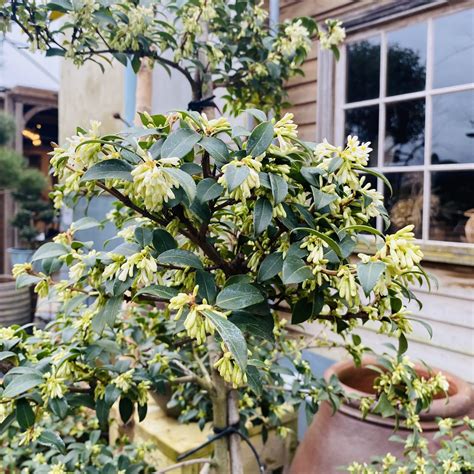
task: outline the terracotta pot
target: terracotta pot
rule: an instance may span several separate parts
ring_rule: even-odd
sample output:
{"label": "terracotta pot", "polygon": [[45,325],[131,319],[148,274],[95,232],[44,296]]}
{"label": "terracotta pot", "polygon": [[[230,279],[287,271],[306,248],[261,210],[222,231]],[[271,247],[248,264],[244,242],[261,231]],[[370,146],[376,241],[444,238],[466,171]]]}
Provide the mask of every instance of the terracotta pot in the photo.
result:
{"label": "terracotta pot", "polygon": [[[389,453],[402,456],[403,444],[388,440],[394,434],[395,420],[374,415],[370,415],[363,421],[356,402],[342,405],[339,411],[333,415],[329,404],[324,402],[305,435],[297,451],[291,469],[290,474],[322,474],[341,473],[340,468],[353,462],[369,462],[372,457]],[[433,436],[437,430],[436,417],[460,418],[473,412],[473,394],[471,386],[452,374],[442,371],[450,383],[448,403],[443,394],[434,400],[429,410],[420,415],[424,436],[428,439],[430,448],[435,449],[439,447]],[[333,374],[337,375],[346,393],[355,393],[365,396],[374,395],[373,382],[379,373],[364,366],[377,364],[375,358],[364,358],[362,367],[356,368],[352,361],[342,361],[330,367],[324,374],[327,381]],[[429,374],[424,366],[416,365],[415,370],[425,377]],[[412,432],[399,427],[397,434],[404,438]],[[432,368],[435,373],[441,370]]]}
{"label": "terracotta pot", "polygon": [[150,391],[150,395],[151,395],[154,401],[159,407],[168,417],[177,419],[181,413],[181,407],[176,407],[168,408],[168,404],[172,397],[172,392],[170,386],[166,383],[165,393],[160,393],[156,391]]}

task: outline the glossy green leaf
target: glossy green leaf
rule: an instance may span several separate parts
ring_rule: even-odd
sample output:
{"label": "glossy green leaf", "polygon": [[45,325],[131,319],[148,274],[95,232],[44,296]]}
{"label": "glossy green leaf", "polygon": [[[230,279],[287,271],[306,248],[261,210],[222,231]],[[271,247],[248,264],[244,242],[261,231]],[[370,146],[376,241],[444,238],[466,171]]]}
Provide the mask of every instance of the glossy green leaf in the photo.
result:
{"label": "glossy green leaf", "polygon": [[386,267],[386,264],[382,262],[374,262],[370,261],[366,263],[359,263],[357,266],[357,272],[360,283],[365,293],[367,297],[374,287],[384,271]]}
{"label": "glossy green leaf", "polygon": [[163,171],[175,178],[179,183],[181,187],[187,195],[189,202],[193,201],[196,195],[196,185],[194,179],[186,172],[179,169],[170,167],[165,167]]}
{"label": "glossy green leaf", "polygon": [[153,232],[152,240],[154,248],[160,253],[177,248],[178,244],[174,238],[170,233],[163,229],[155,229]]}
{"label": "glossy green leaf", "polygon": [[199,182],[197,186],[196,197],[200,202],[207,202],[211,200],[216,199],[221,196],[224,190],[225,189],[212,178],[206,178]]}
{"label": "glossy green leaf", "polygon": [[52,258],[57,257],[68,254],[69,250],[63,245],[59,243],[52,242],[48,242],[37,249],[33,256],[31,260],[32,262],[48,258]]}
{"label": "glossy green leaf", "polygon": [[228,165],[225,169],[224,173],[226,182],[227,183],[228,191],[230,192],[237,188],[246,179],[250,172],[250,169],[246,166],[242,166]]}
{"label": "glossy green leaf", "polygon": [[229,310],[236,310],[260,303],[264,300],[264,297],[260,291],[255,287],[247,283],[236,283],[226,287],[217,295],[216,304],[221,308]]}
{"label": "glossy green leaf", "polygon": [[173,157],[181,159],[191,151],[201,138],[199,134],[190,129],[185,128],[181,128],[168,135],[161,148],[161,158],[168,158]]}
{"label": "glossy green leaf", "polygon": [[244,337],[241,331],[236,325],[214,312],[206,309],[203,313],[213,324],[228,349],[234,357],[241,370],[245,371],[247,366],[247,345]]}
{"label": "glossy green leaf", "polygon": [[260,155],[266,151],[272,142],[274,137],[274,130],[273,126],[271,122],[262,122],[253,130],[248,139],[247,146],[247,151],[252,157],[256,157]]}
{"label": "glossy green leaf", "polygon": [[305,231],[314,235],[315,235],[328,244],[329,247],[335,252],[338,257],[342,258],[342,255],[341,250],[337,242],[333,239],[327,235],[314,229],[305,227],[298,227],[291,230],[293,231],[290,232]]}
{"label": "glossy green leaf", "polygon": [[108,299],[105,304],[92,319],[91,324],[93,331],[99,334],[101,334],[107,324],[111,328],[114,326],[116,318],[120,312],[123,299],[121,296],[117,296]]}
{"label": "glossy green leaf", "polygon": [[56,449],[64,454],[66,450],[65,449],[65,444],[58,434],[50,430],[44,430],[40,435],[37,440],[39,444],[52,448]]}
{"label": "glossy green leaf", "polygon": [[269,200],[265,198],[260,198],[256,201],[253,218],[254,228],[255,235],[259,235],[267,229],[270,224],[272,220],[272,206]]}
{"label": "glossy green leaf", "polygon": [[181,267],[189,267],[199,269],[203,269],[203,265],[198,256],[191,252],[186,250],[178,249],[172,249],[164,252],[160,254],[157,258],[158,263],[165,265],[169,265]]}
{"label": "glossy green leaf", "polygon": [[119,179],[125,181],[133,181],[131,173],[133,169],[132,165],[123,160],[114,158],[101,161],[95,164],[87,170],[80,180],[85,181],[108,179]]}
{"label": "glossy green leaf", "polygon": [[2,395],[3,398],[13,398],[26,392],[31,389],[36,387],[44,382],[43,376],[39,373],[26,373],[24,374],[12,376],[11,380],[6,387]]}
{"label": "glossy green leaf", "polygon": [[160,285],[152,285],[141,289],[137,291],[134,297],[135,298],[141,295],[149,295],[168,300],[170,299],[178,294],[178,290],[174,288]]}
{"label": "glossy green leaf", "polygon": [[316,209],[321,209],[325,207],[337,199],[339,199],[337,195],[330,194],[323,192],[318,189],[314,187],[312,187],[312,191],[314,200],[314,202]]}
{"label": "glossy green leaf", "polygon": [[303,261],[300,258],[288,256],[283,260],[282,278],[283,284],[293,284],[300,283],[306,280],[314,278],[312,272],[309,266],[305,265]]}
{"label": "glossy green leaf", "polygon": [[196,283],[199,287],[198,294],[201,298],[206,300],[209,304],[214,304],[218,290],[215,281],[214,276],[210,273],[203,270],[196,270]]}
{"label": "glossy green leaf", "polygon": [[100,222],[95,219],[91,217],[85,217],[81,218],[71,224],[71,229],[75,231],[81,231],[86,230],[97,227],[101,226]]}
{"label": "glossy green leaf", "polygon": [[255,366],[249,365],[246,371],[247,376],[248,384],[250,388],[258,398],[263,394],[263,386],[259,371]]}
{"label": "glossy green leaf", "polygon": [[130,399],[126,397],[122,397],[119,402],[119,411],[122,422],[126,424],[130,419],[133,413],[134,409],[134,404]]}
{"label": "glossy green leaf", "polygon": [[16,418],[18,423],[23,430],[27,429],[34,425],[35,419],[35,415],[29,401],[23,398],[24,399],[19,399],[16,403]]}
{"label": "glossy green leaf", "polygon": [[210,156],[217,162],[222,165],[230,161],[230,157],[229,152],[226,144],[221,140],[215,137],[205,137],[200,140],[198,144],[203,147]]}
{"label": "glossy green leaf", "polygon": [[288,185],[286,181],[280,176],[269,172],[269,178],[274,204],[276,205],[284,201],[288,193]]}
{"label": "glossy green leaf", "polygon": [[268,280],[272,278],[282,271],[283,265],[283,255],[280,251],[272,254],[267,255],[263,261],[260,265],[257,278],[261,282]]}

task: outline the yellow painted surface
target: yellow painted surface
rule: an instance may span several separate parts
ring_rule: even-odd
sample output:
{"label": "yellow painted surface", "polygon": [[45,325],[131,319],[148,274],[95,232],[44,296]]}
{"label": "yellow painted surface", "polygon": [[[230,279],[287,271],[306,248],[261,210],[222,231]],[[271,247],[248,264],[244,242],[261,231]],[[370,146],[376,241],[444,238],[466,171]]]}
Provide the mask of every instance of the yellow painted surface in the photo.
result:
{"label": "yellow painted surface", "polygon": [[[121,434],[125,434],[138,445],[151,442],[155,448],[147,455],[147,461],[157,469],[171,466],[177,462],[177,457],[205,442],[212,433],[212,429],[209,424],[201,431],[196,423],[180,424],[176,419],[167,417],[161,409],[150,399],[146,419],[139,423],[136,417],[124,427],[121,423],[117,406],[114,406],[111,412],[111,419],[110,438],[112,442]],[[290,414],[285,420],[285,425],[294,431],[284,439],[280,438],[272,429],[264,446],[259,427],[252,429],[250,433],[251,441],[269,470],[274,470],[280,467],[288,466],[293,456],[296,445],[297,420],[295,414]],[[258,472],[255,458],[246,443],[242,443],[242,450],[244,462],[244,474],[252,474]],[[193,465],[177,469],[171,472],[178,474],[197,474],[202,466]],[[208,457],[212,456],[212,444],[185,459]]]}
{"label": "yellow painted surface", "polygon": [[111,133],[123,129],[124,123],[112,117],[114,113],[123,114],[124,98],[124,67],[115,61],[110,65],[104,62],[105,73],[102,73],[98,65],[92,62],[87,62],[78,68],[72,62],[67,60],[62,62],[61,71],[61,78],[59,94],[59,136],[60,144],[64,144],[65,138],[75,134],[77,125],[87,129],[90,120],[99,120],[102,124],[101,130],[105,133]]}

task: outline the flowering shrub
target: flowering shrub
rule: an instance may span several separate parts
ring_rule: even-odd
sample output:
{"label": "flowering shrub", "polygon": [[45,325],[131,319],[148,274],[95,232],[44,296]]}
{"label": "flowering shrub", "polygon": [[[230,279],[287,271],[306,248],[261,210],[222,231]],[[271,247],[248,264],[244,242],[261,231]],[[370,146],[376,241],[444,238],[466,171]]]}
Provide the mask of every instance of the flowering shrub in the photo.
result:
{"label": "flowering shrub", "polygon": [[[347,471],[354,474],[377,474],[382,473],[393,474],[424,473],[428,474],[435,473],[470,473],[474,468],[474,441],[473,437],[474,421],[466,417],[461,420],[453,420],[449,418],[438,420],[439,430],[434,437],[439,440],[441,447],[434,454],[428,450],[428,440],[416,433],[404,439],[397,435],[392,436],[391,440],[404,444],[404,458],[398,458],[389,453],[384,456],[375,458],[371,464],[354,462],[348,467]],[[454,434],[453,428],[458,428],[458,434]]]}
{"label": "flowering shrub", "polygon": [[16,22],[28,37],[32,49],[45,49],[48,55],[58,55],[73,59],[78,66],[87,60],[107,60],[107,53],[125,65],[129,60],[137,72],[144,57],[170,71],[174,70],[183,75],[191,86],[194,102],[211,95],[214,88],[226,87],[226,110],[235,114],[248,107],[280,110],[285,104],[284,82],[296,74],[302,74],[300,67],[311,47],[311,38],[321,38],[321,45],[336,52],[345,35],[338,21],[330,20],[318,30],[316,23],[308,17],[291,20],[272,30],[268,26],[267,13],[261,0],[238,1],[212,0],[154,2],[122,0],[113,2],[62,0],[58,2],[13,1],[1,3],[0,12],[5,29],[10,21]]}
{"label": "flowering shrub", "polygon": [[[419,263],[422,256],[409,227],[385,236],[369,225],[375,216],[387,218],[382,196],[365,181],[370,145],[350,136],[346,148],[323,143],[317,146],[299,141],[291,115],[270,121],[262,111],[251,110],[257,124],[252,130],[233,129],[225,118],[214,119],[192,112],[178,112],[166,116],[142,114],[143,127],[129,129],[118,135],[101,136],[96,123],[88,131],[80,129],[67,146],[54,148],[51,162],[59,183],[54,192],[55,205],[106,193],[117,199],[108,219],[118,225],[120,241],[111,240],[105,250],[94,250],[91,243],[76,240],[78,230],[102,225],[90,218],[83,218],[36,252],[32,260],[42,267],[36,271],[28,264],[15,267],[18,286],[35,284],[38,292],[49,294],[62,304],[58,317],[47,332],[36,331],[29,337],[23,329],[2,329],[2,364],[8,367],[0,400],[7,408],[4,424],[12,423],[26,411],[28,422],[21,425],[31,441],[37,436],[35,425],[50,411],[69,408],[69,397],[86,396],[105,430],[111,405],[118,400],[122,419],[127,422],[136,408],[140,420],[146,415],[147,391],[185,385],[186,394],[194,393],[199,410],[189,410],[193,403],[182,390],[182,419],[205,420],[211,410],[215,427],[226,426],[228,414],[238,407],[225,400],[239,388],[242,422],[277,426],[287,407],[306,404],[311,415],[322,400],[329,400],[337,409],[342,393],[336,381],[315,380],[308,364],[299,357],[303,344],[287,336],[280,313],[290,313],[292,324],[317,321],[342,336],[342,345],[356,357],[364,348],[351,334],[353,329],[371,319],[382,332],[398,336],[401,348],[406,345],[405,334],[411,331],[411,317],[404,304],[413,295],[407,286],[425,278]],[[361,233],[375,234],[377,249],[373,255],[360,254],[358,260],[350,259]],[[227,451],[226,439],[216,441],[215,464],[225,470]],[[286,353],[296,366],[296,377],[288,382],[282,376],[289,371],[277,362]],[[61,264],[70,269],[66,278],[57,282],[52,276]],[[252,406],[252,396],[259,396],[259,406]]]}

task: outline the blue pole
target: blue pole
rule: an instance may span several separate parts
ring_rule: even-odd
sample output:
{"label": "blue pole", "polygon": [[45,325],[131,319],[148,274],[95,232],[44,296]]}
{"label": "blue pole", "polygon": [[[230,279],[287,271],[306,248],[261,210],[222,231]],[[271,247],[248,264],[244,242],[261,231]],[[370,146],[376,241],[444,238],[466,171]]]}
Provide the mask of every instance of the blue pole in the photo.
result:
{"label": "blue pole", "polygon": [[125,70],[124,91],[124,119],[131,127],[134,121],[136,110],[136,98],[137,76],[133,70],[131,65],[129,62]]}

